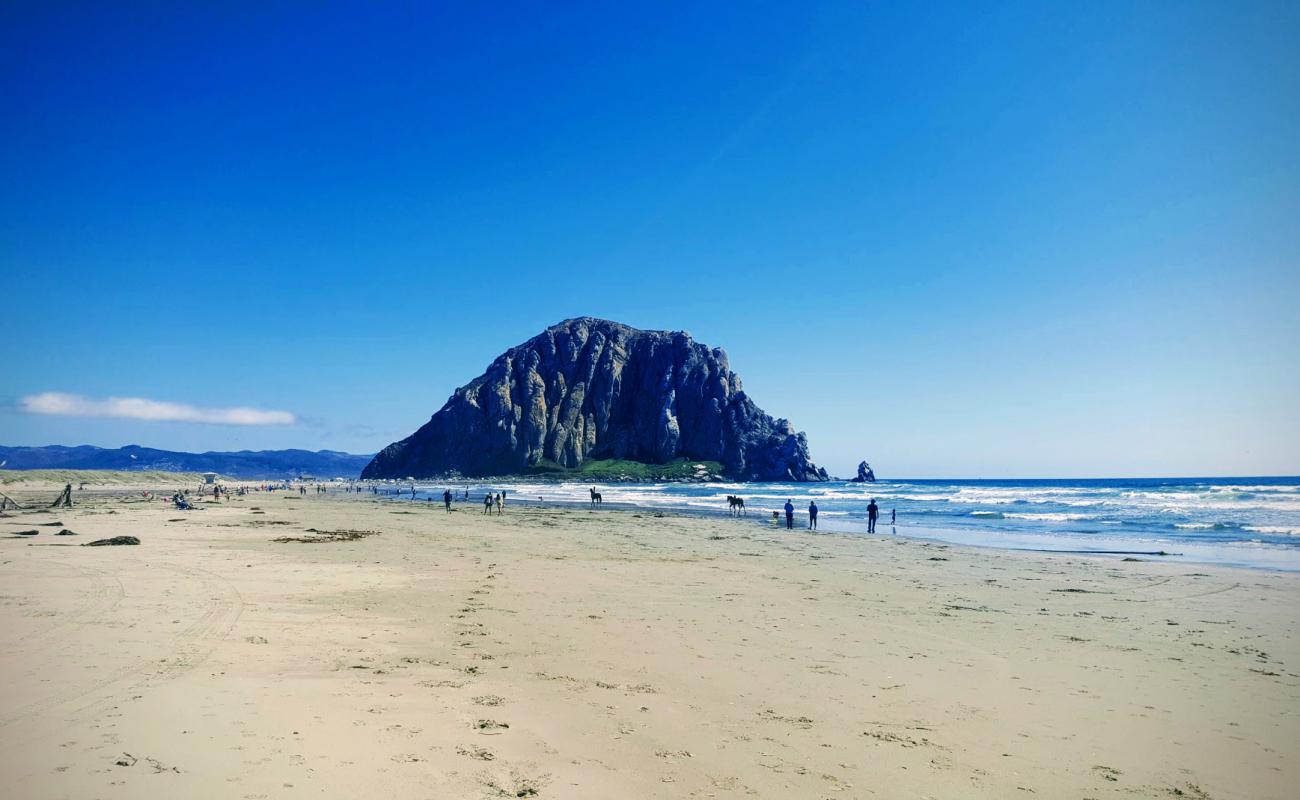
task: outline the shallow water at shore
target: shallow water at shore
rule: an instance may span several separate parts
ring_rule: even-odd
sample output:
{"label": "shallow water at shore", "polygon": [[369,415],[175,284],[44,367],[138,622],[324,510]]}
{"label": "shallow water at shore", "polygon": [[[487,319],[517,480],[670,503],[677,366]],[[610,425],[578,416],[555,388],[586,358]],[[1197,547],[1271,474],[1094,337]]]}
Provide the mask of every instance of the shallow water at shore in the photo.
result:
{"label": "shallow water at shore", "polygon": [[[867,533],[866,507],[872,497],[882,510],[877,534],[897,534],[980,546],[1061,551],[1168,552],[1170,559],[1300,571],[1300,477],[1275,478],[1090,479],[1078,480],[898,480],[872,483],[712,483],[606,484],[598,487],[606,504],[701,513],[727,513],[727,494],[744,496],[750,517],[765,521],[789,499],[796,506],[796,528],[807,528],[807,504],[815,500],[819,508],[819,528],[825,532]],[[587,505],[591,486],[585,483],[514,482],[502,485],[514,500]],[[471,501],[479,501],[490,486],[474,481],[450,487],[457,492],[469,488]],[[417,499],[440,499],[443,486],[416,482]],[[897,511],[898,525],[890,527],[890,511]]]}

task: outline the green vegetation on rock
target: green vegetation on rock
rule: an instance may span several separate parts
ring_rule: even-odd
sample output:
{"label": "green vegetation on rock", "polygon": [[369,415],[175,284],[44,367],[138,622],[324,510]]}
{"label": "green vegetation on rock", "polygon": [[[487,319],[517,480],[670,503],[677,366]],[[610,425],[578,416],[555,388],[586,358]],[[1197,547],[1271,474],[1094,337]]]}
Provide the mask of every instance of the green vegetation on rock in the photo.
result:
{"label": "green vegetation on rock", "polygon": [[526,475],[538,477],[551,477],[562,480],[589,480],[605,482],[643,482],[697,480],[720,480],[723,468],[720,462],[678,459],[662,464],[658,464],[622,459],[586,460],[581,466],[572,469],[564,467],[552,461],[544,460],[528,468]]}

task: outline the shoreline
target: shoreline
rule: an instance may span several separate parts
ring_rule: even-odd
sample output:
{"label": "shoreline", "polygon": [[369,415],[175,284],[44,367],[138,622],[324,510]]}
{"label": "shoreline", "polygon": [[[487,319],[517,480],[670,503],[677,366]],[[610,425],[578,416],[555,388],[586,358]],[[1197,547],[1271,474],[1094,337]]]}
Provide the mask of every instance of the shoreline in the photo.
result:
{"label": "shoreline", "polygon": [[[912,517],[893,527],[882,521],[876,534],[865,532],[866,522],[835,512],[823,513],[819,533],[834,533],[851,537],[896,536],[1006,552],[1042,552],[1116,559],[1142,557],[1174,563],[1290,573],[1300,572],[1300,549],[1276,546],[1254,547],[1248,542],[1201,542],[1157,537],[1109,537],[1101,533],[1072,534],[1076,536],[1096,536],[1097,545],[1060,546],[1059,532],[1010,531],[912,521]],[[77,494],[121,491],[137,486],[144,488],[157,485],[161,478],[167,491],[196,485],[202,476],[197,473],[87,471],[55,471],[60,477],[55,481],[51,472],[35,472],[31,481],[16,480],[21,471],[2,472],[8,482],[1,487],[11,493],[58,492],[65,480],[90,484]],[[642,504],[609,500],[602,506],[614,510],[670,513],[705,519],[727,519],[727,512],[674,503]],[[561,481],[538,481],[518,477],[504,481],[461,483],[475,495],[468,503],[473,506],[486,488],[512,488],[524,486],[585,487],[587,482]],[[411,484],[406,481],[354,481],[352,485],[398,489]],[[546,499],[541,504],[580,509],[588,507],[582,500]],[[797,511],[794,532],[807,532],[805,511]],[[415,481],[417,491],[432,493],[445,485]],[[537,504],[539,500],[512,494],[510,504]],[[758,508],[753,509],[753,522],[763,527],[771,527]],[[226,481],[231,485],[256,485],[270,481],[249,479]],[[379,495],[377,499],[412,502],[400,496]],[[329,483],[333,495],[341,493],[343,484]],[[637,484],[604,484],[615,490]],[[751,488],[786,484],[743,484]],[[1248,476],[1229,480],[1252,481],[1258,478]],[[1124,479],[1094,479],[1105,482]],[[809,483],[809,488],[826,485]],[[171,483],[189,481],[176,487]]]}
{"label": "shoreline", "polygon": [[[796,525],[789,533],[837,535],[853,538],[882,537],[898,537],[921,541],[935,541],[957,546],[996,551],[1088,556],[1118,560],[1124,557],[1143,556],[1166,563],[1283,573],[1300,573],[1300,549],[1293,553],[1279,552],[1273,563],[1249,563],[1231,560],[1235,548],[1231,545],[1206,545],[1179,541],[1153,542],[1151,547],[1138,549],[1143,540],[1128,540],[1130,544],[1116,550],[1021,546],[993,541],[1001,532],[991,531],[983,535],[962,529],[933,525],[908,523],[893,525],[881,522],[875,534],[836,526],[835,517],[824,518],[830,523],[814,531],[807,529],[807,512],[796,512]],[[619,512],[655,512],[707,520],[733,519],[727,512],[671,505],[638,505],[630,502],[606,501],[599,508]],[[557,507],[578,510],[588,508],[588,503],[559,499],[543,500],[511,495],[508,500],[509,504],[539,507]],[[756,509],[752,517],[738,517],[764,528],[786,532],[783,517],[779,525],[772,523]],[[390,502],[428,504],[425,496],[412,500],[409,496],[379,495],[377,499]],[[470,500],[453,500],[454,504],[479,507],[483,487],[472,490]],[[441,507],[441,500],[435,497],[432,504]],[[426,491],[416,482],[417,492]],[[1188,551],[1202,556],[1188,555]]]}

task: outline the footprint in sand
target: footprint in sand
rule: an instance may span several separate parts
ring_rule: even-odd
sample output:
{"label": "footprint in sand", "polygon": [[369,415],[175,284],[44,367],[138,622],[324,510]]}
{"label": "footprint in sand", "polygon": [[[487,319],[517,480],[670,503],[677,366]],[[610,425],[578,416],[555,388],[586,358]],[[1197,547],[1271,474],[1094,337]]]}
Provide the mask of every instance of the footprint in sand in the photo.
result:
{"label": "footprint in sand", "polygon": [[864,731],[863,735],[884,743],[897,744],[905,748],[911,748],[924,746],[937,747],[934,743],[924,737],[916,738],[904,735],[897,734],[887,731],[875,730],[873,731]]}
{"label": "footprint in sand", "polygon": [[775,721],[786,723],[800,728],[807,729],[811,728],[813,724],[813,720],[805,716],[791,717],[780,715],[771,709],[767,709],[758,713],[759,717],[766,720]]}
{"label": "footprint in sand", "polygon": [[480,781],[494,796],[523,798],[539,796],[542,787],[550,780],[550,775],[530,776],[525,774],[516,769],[511,769],[508,776],[486,773],[480,776]]}
{"label": "footprint in sand", "polygon": [[476,745],[461,745],[456,748],[456,753],[478,760],[487,761],[491,761],[495,759],[495,755],[490,751]]}

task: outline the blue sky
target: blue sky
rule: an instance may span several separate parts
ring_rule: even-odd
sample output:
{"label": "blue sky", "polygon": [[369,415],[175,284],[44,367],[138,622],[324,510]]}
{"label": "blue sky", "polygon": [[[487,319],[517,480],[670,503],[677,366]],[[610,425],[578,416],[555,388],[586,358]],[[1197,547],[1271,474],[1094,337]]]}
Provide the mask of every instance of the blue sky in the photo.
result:
{"label": "blue sky", "polygon": [[[683,329],[726,351],[758,404],[808,432],[815,459],[842,475],[863,458],[896,477],[1300,474],[1300,6],[1294,3],[884,4],[538,4],[531,9],[468,2],[439,4],[274,4],[5,5],[0,17],[0,85],[7,107],[0,133],[0,250],[6,354],[0,393],[0,444],[140,444],[178,449],[316,447],[370,452],[412,431],[502,350],[567,317],[592,314],[654,329]],[[176,421],[104,415],[108,397],[194,405]],[[292,413],[293,425],[198,421],[233,407]],[[24,398],[53,391],[87,398],[59,415],[24,413]]]}

